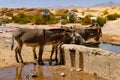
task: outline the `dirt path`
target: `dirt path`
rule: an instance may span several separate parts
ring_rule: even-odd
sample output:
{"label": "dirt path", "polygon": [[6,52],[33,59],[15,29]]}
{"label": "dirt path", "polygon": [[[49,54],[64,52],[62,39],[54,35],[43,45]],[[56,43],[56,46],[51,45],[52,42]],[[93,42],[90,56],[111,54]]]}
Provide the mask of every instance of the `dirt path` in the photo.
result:
{"label": "dirt path", "polygon": [[108,21],[104,26],[102,29],[102,32],[103,34],[101,38],[101,41],[111,43],[120,44],[120,19],[113,21]]}

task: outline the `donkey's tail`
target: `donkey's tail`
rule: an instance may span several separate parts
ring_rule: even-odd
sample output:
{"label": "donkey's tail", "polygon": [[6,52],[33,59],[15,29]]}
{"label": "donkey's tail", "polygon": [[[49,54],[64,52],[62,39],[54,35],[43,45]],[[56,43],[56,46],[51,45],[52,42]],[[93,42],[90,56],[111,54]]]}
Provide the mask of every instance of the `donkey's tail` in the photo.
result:
{"label": "donkey's tail", "polygon": [[11,50],[13,50],[14,46],[14,35],[12,33],[12,39],[11,46]]}

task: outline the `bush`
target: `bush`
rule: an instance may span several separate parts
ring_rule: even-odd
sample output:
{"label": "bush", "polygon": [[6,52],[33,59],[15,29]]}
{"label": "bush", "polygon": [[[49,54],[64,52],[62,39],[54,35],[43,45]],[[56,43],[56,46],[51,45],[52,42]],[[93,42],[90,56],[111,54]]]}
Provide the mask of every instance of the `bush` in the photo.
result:
{"label": "bush", "polygon": [[75,16],[74,15],[70,15],[69,17],[69,21],[70,23],[74,23],[76,20]]}
{"label": "bush", "polygon": [[51,16],[50,18],[50,22],[49,20],[48,24],[55,24],[59,22],[60,21],[53,16]]}
{"label": "bush", "polygon": [[114,15],[118,18],[120,18],[120,14],[115,13]]}
{"label": "bush", "polygon": [[24,13],[20,13],[17,15],[12,17],[12,19],[15,23],[24,24],[29,23],[30,22],[30,18],[26,15]]}
{"label": "bush", "polygon": [[67,19],[67,14],[62,14],[61,17],[62,15],[62,19]]}
{"label": "bush", "polygon": [[41,23],[41,17],[39,16],[33,16],[31,22],[32,24],[36,24],[37,25]]}
{"label": "bush", "polygon": [[88,15],[86,16],[81,20],[81,24],[83,25],[87,25],[91,23],[90,18],[91,16]]}
{"label": "bush", "polygon": [[119,17],[118,16],[117,14],[109,14],[111,15],[107,15],[107,19],[110,20],[115,20]]}
{"label": "bush", "polygon": [[106,18],[99,17],[97,18],[97,22],[102,28],[106,22]]}
{"label": "bush", "polygon": [[63,19],[61,22],[62,25],[64,25],[68,23],[68,20],[67,19]]}

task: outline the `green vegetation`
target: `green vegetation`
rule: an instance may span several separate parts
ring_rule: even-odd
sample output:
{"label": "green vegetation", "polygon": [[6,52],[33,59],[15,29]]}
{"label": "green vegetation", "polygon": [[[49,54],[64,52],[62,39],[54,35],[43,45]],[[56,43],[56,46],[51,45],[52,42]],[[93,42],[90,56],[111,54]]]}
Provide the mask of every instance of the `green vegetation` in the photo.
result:
{"label": "green vegetation", "polygon": [[67,14],[63,14],[59,16],[63,17],[60,19],[67,19]]}
{"label": "green vegetation", "polygon": [[107,19],[110,20],[115,20],[120,17],[120,14],[114,13],[116,14],[111,14],[107,15]]}
{"label": "green vegetation", "polygon": [[31,21],[29,21],[33,24],[39,25],[41,22],[41,17],[36,15],[31,17]]}
{"label": "green vegetation", "polygon": [[12,20],[7,18],[0,18],[0,25],[7,23],[13,22],[12,21]]}
{"label": "green vegetation", "polygon": [[31,22],[30,21],[30,20],[29,16],[28,16],[23,13],[19,13],[18,15],[12,17],[12,19],[15,23],[24,24]]}
{"label": "green vegetation", "polygon": [[28,16],[23,13],[19,13],[18,15],[12,17],[12,21],[15,23],[23,24],[30,23],[39,25],[40,24],[54,24],[58,23],[58,21],[55,17],[54,15],[48,16],[40,15]]}
{"label": "green vegetation", "polygon": [[100,17],[97,18],[97,22],[102,28],[106,22],[106,18]]}
{"label": "green vegetation", "polygon": [[77,20],[76,19],[74,15],[69,15],[69,23],[73,23]]}
{"label": "green vegetation", "polygon": [[50,16],[50,21],[49,19],[48,24],[56,24],[60,21],[56,18],[55,17],[55,16]]}
{"label": "green vegetation", "polygon": [[[73,9],[70,11],[74,13],[70,14],[69,16],[69,19],[67,19],[69,10],[65,9],[59,9],[55,11],[57,12],[55,12],[56,14],[52,13],[52,10],[51,13],[49,9],[40,9],[39,11],[35,11],[35,13],[30,13],[32,14],[25,13],[23,10],[23,12],[16,15],[11,14],[13,13],[6,14],[11,17],[13,18],[11,19],[6,19],[8,18],[2,19],[0,19],[1,20],[0,25],[4,23],[4,22],[7,23],[13,22],[16,23],[21,24],[25,24],[29,23],[38,25],[41,24],[56,24],[61,21],[61,24],[66,25],[64,24],[71,23],[79,23],[83,25],[88,25],[93,23],[95,22],[90,20],[90,18],[94,15],[86,15],[84,18],[78,17],[78,15],[73,12],[79,12],[77,9]],[[106,23],[106,20],[117,20],[115,19],[120,18],[120,14],[115,13],[113,14],[109,14],[107,9],[103,11],[103,14],[105,18],[101,17],[99,17],[97,18],[97,22],[101,27],[105,25],[104,24]],[[82,15],[85,15],[85,11],[80,12],[82,13]],[[90,11],[88,8],[87,11]],[[33,14],[35,15],[32,15]]]}
{"label": "green vegetation", "polygon": [[87,25],[91,23],[90,19],[91,15],[89,15],[85,16],[81,21],[82,26],[83,25]]}
{"label": "green vegetation", "polygon": [[68,23],[68,20],[67,19],[63,19],[61,22],[62,25],[64,25]]}

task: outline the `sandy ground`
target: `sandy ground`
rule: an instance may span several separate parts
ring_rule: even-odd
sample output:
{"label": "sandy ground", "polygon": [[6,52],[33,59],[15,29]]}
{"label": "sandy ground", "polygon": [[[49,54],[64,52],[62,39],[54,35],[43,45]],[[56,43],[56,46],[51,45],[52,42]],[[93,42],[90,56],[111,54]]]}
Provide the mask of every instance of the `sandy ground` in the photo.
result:
{"label": "sandy ground", "polygon": [[107,42],[111,43],[120,44],[120,19],[117,19],[119,20],[111,21],[107,22],[102,29],[103,34],[101,38],[101,41]]}

